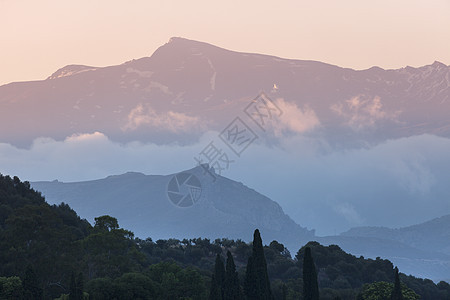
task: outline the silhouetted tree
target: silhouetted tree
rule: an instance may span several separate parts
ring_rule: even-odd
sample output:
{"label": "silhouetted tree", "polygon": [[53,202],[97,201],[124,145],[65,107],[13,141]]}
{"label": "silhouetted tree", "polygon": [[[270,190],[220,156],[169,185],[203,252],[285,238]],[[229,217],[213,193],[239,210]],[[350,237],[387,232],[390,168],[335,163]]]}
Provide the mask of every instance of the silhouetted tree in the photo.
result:
{"label": "silhouetted tree", "polygon": [[225,272],[224,264],[220,254],[217,254],[216,256],[214,272],[212,279],[210,293],[210,299],[222,299],[223,297],[224,290]]}
{"label": "silhouetted tree", "polygon": [[403,300],[402,290],[401,289],[401,285],[399,277],[399,272],[397,267],[395,267],[395,273],[394,288],[391,295],[391,299],[394,300]]}
{"label": "silhouetted tree", "polygon": [[282,287],[282,300],[286,300],[287,298],[287,288],[286,284],[283,284]]}
{"label": "silhouetted tree", "polygon": [[236,271],[236,268],[233,257],[230,251],[227,251],[227,255],[226,268],[224,284],[223,291],[223,299],[229,300],[240,299],[241,299],[241,295],[240,290],[238,274]]}
{"label": "silhouetted tree", "polygon": [[83,300],[84,287],[84,283],[83,274],[80,272],[77,277],[76,282],[76,293],[77,299]]}
{"label": "silhouetted tree", "polygon": [[311,248],[306,246],[304,255],[303,266],[303,295],[305,300],[319,300],[319,292],[318,285],[317,274],[313,259],[311,253]]}
{"label": "silhouetted tree", "polygon": [[222,299],[220,290],[217,283],[215,276],[215,274],[212,274],[211,284],[210,288],[209,299],[211,300]]}
{"label": "silhouetted tree", "polygon": [[248,299],[257,299],[261,300],[266,299],[273,299],[270,286],[270,283],[267,271],[267,265],[265,257],[263,248],[262,241],[259,230],[257,228],[254,233],[253,245],[252,254],[249,258],[247,266],[245,284],[245,292]]}
{"label": "silhouetted tree", "polygon": [[83,274],[80,272],[77,277],[75,277],[75,273],[73,272],[72,271],[71,276],[69,288],[69,300],[82,300],[83,298],[84,283],[83,278]]}
{"label": "silhouetted tree", "polygon": [[105,216],[96,217],[95,219],[95,223],[94,228],[102,230],[106,230],[109,231],[120,228],[119,227],[118,220],[115,218],[108,215],[103,215]]}
{"label": "silhouetted tree", "polygon": [[40,286],[38,278],[32,266],[28,265],[25,271],[25,275],[23,281],[24,297],[30,299],[42,299],[43,294],[43,290]]}
{"label": "silhouetted tree", "polygon": [[244,291],[245,295],[248,299],[252,299],[256,296],[257,292],[256,285],[256,276],[255,269],[253,265],[254,264],[254,260],[252,256],[251,255],[248,259],[246,268],[246,272],[244,286]]}
{"label": "silhouetted tree", "polygon": [[76,281],[74,272],[72,270],[71,275],[71,277],[69,287],[69,300],[75,300],[76,298]]}

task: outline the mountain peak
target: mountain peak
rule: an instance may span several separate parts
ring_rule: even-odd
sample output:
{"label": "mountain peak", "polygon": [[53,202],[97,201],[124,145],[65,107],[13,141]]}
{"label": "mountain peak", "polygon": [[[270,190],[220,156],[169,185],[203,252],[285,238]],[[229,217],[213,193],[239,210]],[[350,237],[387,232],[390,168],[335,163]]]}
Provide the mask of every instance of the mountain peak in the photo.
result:
{"label": "mountain peak", "polygon": [[441,66],[446,67],[448,66],[443,63],[439,61],[434,61],[432,65],[433,66]]}
{"label": "mountain peak", "polygon": [[191,40],[181,37],[171,37],[168,42],[169,43],[174,43],[186,41],[190,41]]}
{"label": "mountain peak", "polygon": [[438,61],[434,61],[432,65],[431,63],[431,66],[432,68],[437,70],[444,69],[448,68],[450,66],[448,66],[443,63]]}
{"label": "mountain peak", "polygon": [[60,78],[75,75],[80,73],[97,69],[98,68],[94,67],[83,65],[68,65],[64,67],[59,69],[50,76],[47,79],[47,80]]}
{"label": "mountain peak", "polygon": [[198,55],[204,53],[211,53],[212,51],[229,52],[235,52],[205,42],[194,40],[189,39],[181,37],[171,37],[167,43],[161,46],[154,52],[152,56],[159,55],[162,53],[166,53],[166,55],[177,56],[181,53],[192,55]]}
{"label": "mountain peak", "polygon": [[195,40],[185,38],[181,37],[171,37],[168,42],[167,44],[191,44],[202,45],[206,45],[215,47],[217,47],[213,45],[208,43]]}

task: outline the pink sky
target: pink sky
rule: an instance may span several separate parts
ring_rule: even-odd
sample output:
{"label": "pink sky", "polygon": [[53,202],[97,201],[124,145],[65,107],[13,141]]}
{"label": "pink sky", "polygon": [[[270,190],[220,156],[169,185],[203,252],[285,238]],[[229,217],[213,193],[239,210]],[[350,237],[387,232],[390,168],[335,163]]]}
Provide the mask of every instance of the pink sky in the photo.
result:
{"label": "pink sky", "polygon": [[37,0],[0,0],[0,85],[14,81],[44,79],[59,68],[69,64],[81,64],[99,66],[119,64],[131,59],[151,55],[156,48],[168,41],[171,36],[179,36],[207,42],[236,51],[255,52],[275,55],[280,57],[317,60],[355,69],[362,69],[377,65],[384,68],[399,68],[407,65],[418,66],[429,64],[436,60],[450,65],[450,0],[421,1],[415,0],[387,0],[367,1],[359,0],[289,1],[219,1],[201,0],[188,1],[116,0]]}

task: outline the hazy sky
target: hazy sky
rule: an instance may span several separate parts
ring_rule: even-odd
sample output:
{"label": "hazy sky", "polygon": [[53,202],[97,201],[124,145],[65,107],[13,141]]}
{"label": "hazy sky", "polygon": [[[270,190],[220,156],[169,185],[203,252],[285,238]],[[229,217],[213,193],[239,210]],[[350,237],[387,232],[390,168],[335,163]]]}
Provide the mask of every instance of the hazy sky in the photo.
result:
{"label": "hazy sky", "polygon": [[151,55],[156,48],[166,42],[174,35],[207,42],[236,51],[265,53],[288,58],[309,59],[318,60],[346,67],[361,69],[376,65],[386,68],[396,68],[408,65],[415,66],[431,64],[435,59],[450,65],[450,0],[419,1],[415,0],[386,0],[370,1],[354,0],[332,1],[233,1],[196,0],[192,1],[110,0],[0,0],[0,84],[25,80],[44,79],[59,68],[69,64],[82,64],[100,66],[119,64],[128,60]]}

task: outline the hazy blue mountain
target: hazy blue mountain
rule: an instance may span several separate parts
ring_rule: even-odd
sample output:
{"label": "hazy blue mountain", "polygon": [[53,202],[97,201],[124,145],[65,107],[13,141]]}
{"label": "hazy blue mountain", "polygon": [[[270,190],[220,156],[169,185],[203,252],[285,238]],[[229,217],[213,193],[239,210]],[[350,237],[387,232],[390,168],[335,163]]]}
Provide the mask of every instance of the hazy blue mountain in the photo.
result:
{"label": "hazy blue mountain", "polygon": [[[75,209],[80,216],[92,222],[95,217],[107,214],[118,218],[120,225],[132,231],[141,238],[150,237],[155,240],[161,238],[190,238],[201,237],[212,238],[225,237],[237,239],[251,240],[255,228],[259,228],[268,243],[275,239],[291,247],[299,245],[314,238],[314,232],[301,227],[285,214],[277,203],[240,183],[215,174],[216,180],[200,166],[178,174],[163,176],[146,175],[139,173],[128,173],[93,181],[66,183],[56,181],[31,183],[33,187],[42,192],[49,203],[65,202]],[[195,204],[181,201],[179,207],[169,198],[168,191],[176,192],[175,179],[182,180],[184,174],[192,174],[200,181],[201,191],[194,189]],[[191,194],[187,188],[197,185],[189,182],[189,178],[185,185],[179,182],[179,195]]]}
{"label": "hazy blue mountain", "polygon": [[450,253],[446,253],[438,252],[432,248],[422,250],[398,241],[385,238],[348,236],[339,235],[335,236],[319,237],[315,239],[325,245],[337,244],[346,251],[358,256],[363,256],[366,258],[386,258],[393,262],[403,273],[413,275],[417,277],[431,279],[437,282],[441,280],[450,282]]}
{"label": "hazy blue mountain", "polygon": [[[251,241],[253,230],[259,228],[266,244],[275,239],[283,243],[294,253],[308,241],[315,240],[325,245],[337,244],[346,251],[356,255],[373,258],[380,257],[389,259],[405,273],[437,280],[449,280],[450,268],[450,254],[442,249],[428,248],[410,244],[403,240],[391,239],[387,236],[354,236],[347,234],[323,237],[315,236],[314,231],[305,229],[292,220],[277,203],[245,185],[214,173],[208,174],[203,167],[199,166],[193,169],[170,175],[146,175],[139,173],[128,173],[92,181],[66,183],[57,181],[47,182],[33,182],[32,186],[43,193],[49,203],[65,202],[75,209],[80,216],[92,222],[95,217],[106,214],[117,217],[122,227],[132,230],[138,236],[142,238],[150,237],[155,240],[161,238],[182,238],[205,237],[213,239],[223,237]],[[445,228],[427,231],[428,240],[439,240],[446,233]],[[193,198],[182,198],[183,195],[192,195]],[[212,173],[214,169],[205,169]]]}
{"label": "hazy blue mountain", "polygon": [[341,236],[352,237],[364,237],[388,239],[400,242],[415,248],[429,251],[440,252],[449,255],[450,253],[450,215],[446,215],[439,218],[436,218],[427,222],[411,226],[395,229],[383,227],[359,227],[353,228],[341,234]]}
{"label": "hazy blue mountain", "polygon": [[446,215],[423,223],[411,226],[395,229],[384,227],[369,227],[371,226],[353,228],[335,237],[327,237],[322,240],[326,244],[339,242],[343,249],[351,249],[352,253],[373,257],[379,256],[384,257],[388,257],[405,272],[414,274],[436,280],[443,280],[450,281],[450,215]]}
{"label": "hazy blue mountain", "polygon": [[61,139],[76,133],[100,131],[116,141],[138,141],[165,143],[175,140],[189,142],[206,130],[220,130],[252,99],[261,91],[268,93],[273,99],[282,98],[287,102],[311,111],[321,125],[316,128],[316,132],[331,141],[345,145],[363,145],[388,139],[427,133],[450,137],[450,122],[447,114],[450,109],[450,67],[438,62],[418,68],[408,67],[388,71],[377,67],[359,71],[314,61],[286,59],[265,55],[229,51],[206,43],[173,37],[169,42],[156,50],[152,56],[126,62],[120,65],[100,68],[80,65],[71,65],[61,68],[45,80],[30,82],[11,83],[0,87],[0,126],[10,130],[0,132],[0,141],[21,145],[30,144],[34,138],[43,136]]}

